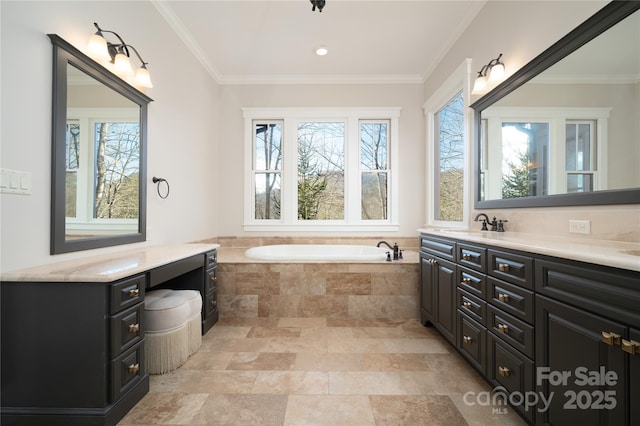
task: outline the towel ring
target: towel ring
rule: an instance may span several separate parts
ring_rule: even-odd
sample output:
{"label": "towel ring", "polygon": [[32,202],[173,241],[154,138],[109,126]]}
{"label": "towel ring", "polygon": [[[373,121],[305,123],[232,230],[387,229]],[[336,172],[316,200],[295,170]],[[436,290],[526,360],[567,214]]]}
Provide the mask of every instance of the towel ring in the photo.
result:
{"label": "towel ring", "polygon": [[[170,187],[168,182],[167,180],[163,178],[153,177],[152,179],[153,183],[157,183],[157,192],[160,198],[165,199],[169,196],[170,191]],[[160,185],[163,181],[166,185],[166,194],[163,196],[160,191]]]}

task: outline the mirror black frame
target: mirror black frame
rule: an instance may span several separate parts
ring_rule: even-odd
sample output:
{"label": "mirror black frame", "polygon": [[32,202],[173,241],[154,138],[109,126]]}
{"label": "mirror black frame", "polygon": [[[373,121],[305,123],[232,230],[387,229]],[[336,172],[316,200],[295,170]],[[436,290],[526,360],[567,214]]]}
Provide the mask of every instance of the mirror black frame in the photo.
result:
{"label": "mirror black frame", "polygon": [[481,200],[480,157],[481,112],[511,92],[536,76],[585,44],[640,9],[640,1],[612,1],[595,14],[573,30],[488,93],[471,105],[474,110],[475,128],[474,173],[476,180],[474,187],[474,208],[479,209],[568,206],[631,204],[640,204],[640,188],[636,188],[620,190],[608,190],[585,193],[577,193],[527,197],[495,200]]}
{"label": "mirror black frame", "polygon": [[[56,34],[47,34],[53,45],[53,91],[52,114],[52,153],[51,174],[52,178],[51,193],[51,254],[57,254],[141,242],[146,241],[146,165],[147,135],[147,104],[153,100],[119,78]],[[138,233],[109,236],[103,236],[73,240],[67,240],[65,235],[66,219],[65,187],[66,175],[65,159],[67,108],[67,64],[73,65],[106,86],[137,104],[140,108],[140,152]]]}

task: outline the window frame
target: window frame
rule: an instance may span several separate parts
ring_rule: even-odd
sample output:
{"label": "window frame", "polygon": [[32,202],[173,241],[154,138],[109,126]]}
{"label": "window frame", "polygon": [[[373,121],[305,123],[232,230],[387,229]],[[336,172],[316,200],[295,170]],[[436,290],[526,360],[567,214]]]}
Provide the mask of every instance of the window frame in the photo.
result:
{"label": "window frame", "polygon": [[[460,228],[468,228],[470,224],[471,200],[471,190],[473,182],[473,161],[472,156],[473,112],[470,107],[471,85],[471,59],[466,59],[439,88],[429,98],[423,105],[426,124],[426,192],[425,196],[426,204],[426,225],[433,227]],[[444,221],[435,219],[436,215],[435,189],[433,185],[439,181],[439,168],[435,164],[437,152],[435,130],[438,127],[435,122],[436,113],[445,106],[462,90],[464,110],[463,115],[463,138],[464,154],[463,167],[465,174],[463,181],[463,221]]]}
{"label": "window frame", "polygon": [[[333,232],[366,231],[392,232],[399,230],[398,218],[399,192],[398,170],[399,166],[398,153],[400,107],[310,108],[252,107],[242,109],[245,123],[244,204],[244,221],[243,226],[245,231],[329,231]],[[345,122],[345,211],[343,220],[299,220],[297,216],[297,132],[298,122]],[[361,220],[360,144],[360,121],[386,121],[389,127],[388,138],[388,159],[389,175],[387,199],[388,207],[388,220]],[[282,162],[281,173],[281,212],[279,220],[267,220],[255,219],[255,185],[252,168],[254,144],[254,122],[268,120],[282,120],[283,124]]]}

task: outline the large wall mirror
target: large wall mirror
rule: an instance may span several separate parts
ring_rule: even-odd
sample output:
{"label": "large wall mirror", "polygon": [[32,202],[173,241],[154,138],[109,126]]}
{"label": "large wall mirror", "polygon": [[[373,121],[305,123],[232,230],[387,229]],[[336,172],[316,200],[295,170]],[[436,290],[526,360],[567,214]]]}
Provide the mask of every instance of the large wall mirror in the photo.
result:
{"label": "large wall mirror", "polygon": [[613,1],[471,106],[475,110],[476,126],[476,169],[475,208],[496,208],[640,203],[640,1]]}
{"label": "large wall mirror", "polygon": [[57,35],[49,34],[53,47],[52,198],[51,221],[51,254],[55,254],[146,241],[146,129],[147,105],[152,99],[115,76]]}

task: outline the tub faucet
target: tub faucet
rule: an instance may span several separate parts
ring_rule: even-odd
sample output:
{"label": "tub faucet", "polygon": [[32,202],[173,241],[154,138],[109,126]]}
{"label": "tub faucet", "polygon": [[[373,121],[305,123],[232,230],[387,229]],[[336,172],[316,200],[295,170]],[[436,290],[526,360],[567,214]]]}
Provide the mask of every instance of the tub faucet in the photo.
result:
{"label": "tub faucet", "polygon": [[384,244],[389,248],[393,250],[393,260],[399,260],[399,248],[396,242],[392,247],[388,242],[385,241],[381,241],[377,243],[376,247],[380,247],[381,244]]}

